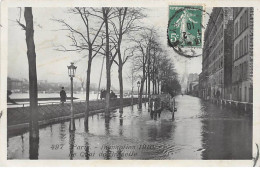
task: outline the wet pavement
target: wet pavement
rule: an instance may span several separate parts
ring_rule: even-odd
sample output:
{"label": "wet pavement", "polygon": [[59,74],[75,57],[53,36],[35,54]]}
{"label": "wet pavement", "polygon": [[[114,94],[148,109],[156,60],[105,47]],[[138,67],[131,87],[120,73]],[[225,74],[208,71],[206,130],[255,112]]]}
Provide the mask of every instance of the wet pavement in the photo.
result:
{"label": "wet pavement", "polygon": [[69,122],[66,122],[50,125],[44,128],[40,129],[40,141],[34,146],[33,155],[29,155],[29,133],[26,133],[8,138],[8,159],[29,159],[29,156],[38,159],[111,159],[115,160],[119,159],[140,159],[144,160],[149,159],[199,159],[252,159],[252,116],[247,114],[241,113],[212,104],[195,97],[185,95],[176,97],[177,112],[175,114],[175,118],[173,121],[171,112],[165,110],[161,114],[160,118],[151,119],[150,115],[147,110],[148,105],[143,104],[142,110],[138,109],[137,105],[124,108],[124,112],[121,116],[118,110],[114,111],[108,121],[105,121],[104,113],[100,113],[89,118],[89,131],[85,133],[84,126],[84,118],[75,119],[76,129],[75,133],[69,133]]}

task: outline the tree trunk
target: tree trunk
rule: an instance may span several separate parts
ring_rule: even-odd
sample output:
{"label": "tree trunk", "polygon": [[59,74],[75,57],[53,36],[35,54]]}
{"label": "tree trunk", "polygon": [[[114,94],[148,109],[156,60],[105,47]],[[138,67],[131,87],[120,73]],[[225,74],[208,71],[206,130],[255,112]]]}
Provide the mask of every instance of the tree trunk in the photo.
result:
{"label": "tree trunk", "polygon": [[146,83],[146,95],[145,95],[147,99],[147,95],[148,85],[147,81],[148,83],[148,78],[147,76],[145,81]]}
{"label": "tree trunk", "polygon": [[151,96],[150,89],[150,84],[151,80],[150,79],[150,57],[148,60],[148,76],[147,74],[148,78],[148,99],[150,99],[150,94]]}
{"label": "tree trunk", "polygon": [[143,74],[141,82],[141,86],[139,92],[139,97],[138,95],[139,99],[139,107],[141,110],[142,106],[142,98],[143,92],[144,84],[146,77],[145,68],[145,64],[143,64]]}
{"label": "tree trunk", "polygon": [[38,101],[37,92],[38,94],[37,85],[37,78],[36,61],[36,57],[34,40],[33,35],[34,37],[33,23],[32,8],[26,7],[25,10],[24,14],[26,23],[26,39],[27,49],[27,53],[29,68],[29,86],[30,106],[30,127],[31,137],[35,138],[38,137],[38,111]]}
{"label": "tree trunk", "polygon": [[89,109],[89,101],[90,85],[90,77],[91,73],[92,57],[92,50],[89,50],[89,57],[88,64],[87,73],[86,88],[86,104],[85,108],[86,106],[85,111],[85,119],[84,121],[85,131],[88,131],[88,125]]}
{"label": "tree trunk", "polygon": [[111,84],[110,65],[111,67],[110,63],[110,59],[109,46],[109,39],[108,22],[108,18],[107,14],[108,16],[107,9],[105,8],[101,9],[103,10],[103,15],[105,26],[106,43],[106,53],[105,51],[106,59],[106,74],[107,78],[106,93],[106,99],[105,114],[107,118],[109,115],[110,99],[110,90]]}
{"label": "tree trunk", "polygon": [[30,141],[30,159],[38,159],[38,150],[37,146],[39,145],[39,138],[38,117],[38,98],[37,79],[36,58],[35,46],[34,41],[33,17],[32,12],[32,8],[30,7],[25,7],[24,18],[25,16],[26,28],[26,35],[27,53],[29,69],[29,87],[30,107],[30,119],[29,126],[30,132],[29,134],[30,138],[29,143]]}
{"label": "tree trunk", "polygon": [[158,79],[157,81],[158,85],[157,86],[158,90],[158,94],[160,94],[160,84]]}
{"label": "tree trunk", "polygon": [[[119,58],[118,74],[119,78],[120,96],[120,107],[119,112],[122,113],[123,113],[123,72],[122,74],[123,64],[121,58],[121,56]],[[119,49],[118,54],[119,55],[121,55],[120,51]]]}
{"label": "tree trunk", "polygon": [[119,79],[120,95],[120,104],[119,113],[122,114],[123,112],[123,71],[122,73],[123,67],[123,63],[121,53],[120,47],[121,49],[122,35],[122,27],[120,23],[120,28],[118,42],[118,48],[117,46],[118,50],[117,48],[118,52],[118,73]]}
{"label": "tree trunk", "polygon": [[139,94],[139,107],[141,110],[142,106],[142,97],[143,93],[144,85],[145,78],[142,78],[141,83]]}
{"label": "tree trunk", "polygon": [[155,78],[154,83],[154,88],[155,94],[159,94],[157,92],[157,80]]}

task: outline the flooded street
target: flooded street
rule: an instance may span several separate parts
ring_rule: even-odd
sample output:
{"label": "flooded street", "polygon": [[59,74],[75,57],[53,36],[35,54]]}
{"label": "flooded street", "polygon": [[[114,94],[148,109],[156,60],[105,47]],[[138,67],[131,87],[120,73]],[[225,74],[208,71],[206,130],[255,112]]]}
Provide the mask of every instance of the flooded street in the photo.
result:
{"label": "flooded street", "polygon": [[[144,160],[149,159],[207,159],[251,159],[252,155],[252,116],[247,114],[240,113],[203,101],[196,97],[184,95],[176,97],[177,113],[176,111],[174,121],[170,112],[165,110],[161,114],[156,120],[151,119],[148,109],[148,105],[143,104],[142,110],[138,110],[137,105],[124,108],[124,112],[121,117],[118,110],[112,113],[110,120],[105,122],[104,113],[100,113],[89,118],[89,131],[85,133],[84,126],[84,118],[75,119],[76,129],[75,133],[69,133],[69,122],[66,122],[50,125],[44,128],[40,129],[40,138],[38,146],[38,159],[111,159],[115,160],[120,159],[140,159]],[[8,138],[8,159],[29,159],[29,133],[26,133]]]}

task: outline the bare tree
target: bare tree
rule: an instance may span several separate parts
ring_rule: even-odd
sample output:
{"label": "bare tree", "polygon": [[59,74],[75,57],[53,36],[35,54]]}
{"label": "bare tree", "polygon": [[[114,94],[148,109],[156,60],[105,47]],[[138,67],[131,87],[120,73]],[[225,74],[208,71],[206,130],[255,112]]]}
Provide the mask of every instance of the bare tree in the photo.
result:
{"label": "bare tree", "polygon": [[76,7],[69,10],[69,12],[78,16],[81,21],[81,23],[85,29],[80,31],[77,29],[73,27],[76,27],[72,24],[67,23],[65,20],[60,19],[56,19],[54,20],[62,24],[66,31],[69,31],[68,37],[71,41],[71,49],[67,49],[66,47],[62,46],[57,50],[66,51],[78,51],[76,52],[86,51],[88,54],[87,72],[86,85],[86,97],[85,120],[85,130],[88,130],[89,105],[90,78],[91,72],[91,67],[93,59],[98,55],[96,54],[102,54],[101,51],[103,44],[103,36],[101,35],[102,31],[101,31],[105,22],[102,17],[100,9],[91,8],[87,8],[83,7],[83,8]]}
{"label": "bare tree", "polygon": [[161,45],[155,41],[153,41],[152,44],[151,49],[152,53],[151,58],[151,65],[150,63],[151,70],[150,68],[151,72],[151,78],[153,86],[152,88],[153,90],[153,94],[158,94],[159,92],[159,90],[157,90],[157,84],[159,77],[158,72],[159,74],[159,63],[161,59],[161,56],[163,51]]}
{"label": "bare tree", "polygon": [[30,7],[25,7],[24,14],[25,21],[25,25],[20,22],[20,16],[18,21],[17,19],[18,24],[25,30],[26,39],[27,51],[27,55],[29,67],[29,87],[30,107],[30,119],[29,124],[30,134],[29,132],[30,138],[30,159],[37,159],[38,157],[38,149],[34,147],[36,142],[36,147],[39,142],[39,138],[38,117],[38,99],[37,78],[36,57],[34,38],[34,32],[33,19],[32,8]]}
{"label": "bare tree", "polygon": [[[132,38],[132,41],[135,42],[135,47],[134,47],[136,50],[134,59],[135,61],[135,66],[134,66],[136,71],[141,71],[141,75],[140,76],[141,82],[139,98],[139,108],[143,107],[142,106],[142,96],[144,87],[144,83],[147,77],[148,77],[149,80],[150,64],[150,54],[152,42],[154,38],[155,29],[150,29],[146,28],[148,29],[143,29],[139,36],[134,36],[136,37]],[[148,79],[148,98],[150,98],[149,81]]]}
{"label": "bare tree", "polygon": [[137,21],[145,17],[145,16],[141,11],[143,10],[140,8],[129,8],[125,7],[123,8],[115,8],[114,17],[111,18],[109,22],[112,26],[114,34],[114,36],[110,36],[116,44],[118,57],[118,61],[114,60],[118,67],[118,73],[120,92],[120,107],[119,112],[123,114],[123,67],[126,62],[129,58],[129,57],[133,56],[133,49],[131,48],[126,48],[122,56],[121,49],[123,38],[126,34],[130,34],[132,32],[140,30],[140,27],[135,24]]}
{"label": "bare tree", "polygon": [[[105,27],[105,50],[104,48],[106,59],[106,75],[107,79],[106,90],[106,100],[105,111],[106,119],[109,115],[110,110],[110,98],[111,80],[111,67],[113,63],[116,56],[117,56],[118,50],[116,49],[116,45],[112,44],[115,46],[110,45],[111,38],[110,34],[111,34],[109,27],[109,23],[110,19],[112,19],[115,12],[114,8],[107,7],[103,7],[102,9],[103,19]],[[114,55],[112,52],[114,49]]]}
{"label": "bare tree", "polygon": [[132,66],[130,68],[130,74],[127,75],[127,79],[129,82],[130,84],[131,82],[131,105],[133,105],[133,97],[134,91],[133,93],[134,89],[134,85],[136,81],[138,78],[136,72],[134,68],[134,63],[135,65],[134,60],[132,57],[131,64]]}

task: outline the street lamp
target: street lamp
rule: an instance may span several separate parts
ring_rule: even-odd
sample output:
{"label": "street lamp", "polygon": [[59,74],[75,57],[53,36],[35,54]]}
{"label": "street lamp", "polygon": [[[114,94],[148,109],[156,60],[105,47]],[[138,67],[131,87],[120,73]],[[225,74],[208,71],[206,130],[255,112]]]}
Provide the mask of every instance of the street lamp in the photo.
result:
{"label": "street lamp", "polygon": [[75,123],[74,118],[73,103],[73,77],[75,77],[76,69],[78,67],[74,66],[74,64],[72,61],[70,66],[66,66],[68,67],[68,74],[70,78],[71,82],[71,118],[69,127],[69,131],[75,131]]}
{"label": "street lamp", "polygon": [[139,94],[140,81],[137,82],[138,92],[138,105],[140,101],[140,92]]}

